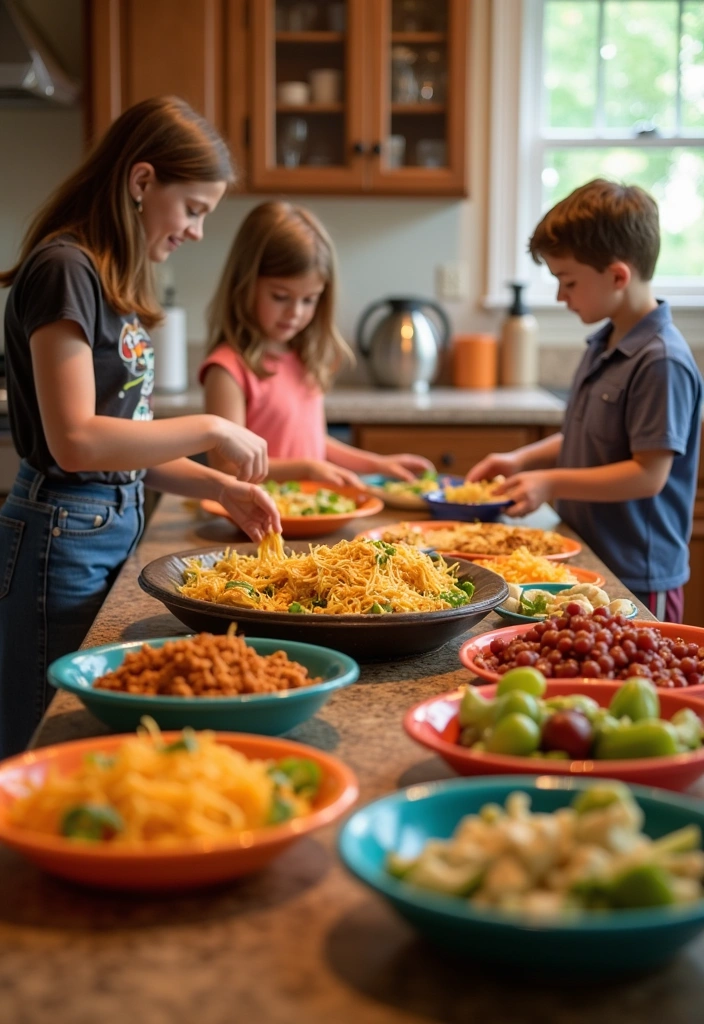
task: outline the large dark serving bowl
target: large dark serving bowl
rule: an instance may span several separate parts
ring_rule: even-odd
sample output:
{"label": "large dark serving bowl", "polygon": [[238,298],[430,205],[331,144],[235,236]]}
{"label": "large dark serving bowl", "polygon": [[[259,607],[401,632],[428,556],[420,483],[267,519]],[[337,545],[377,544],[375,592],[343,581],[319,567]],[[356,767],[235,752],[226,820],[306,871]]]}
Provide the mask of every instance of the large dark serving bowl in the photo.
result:
{"label": "large dark serving bowl", "polygon": [[[232,621],[236,621],[240,634],[301,641],[329,647],[346,653],[361,661],[385,661],[416,655],[438,648],[452,638],[463,633],[506,599],[509,587],[500,576],[469,561],[458,560],[458,580],[472,580],[476,588],[470,604],[459,608],[430,612],[399,613],[380,615],[371,614],[325,615],[266,611],[222,605],[182,596],[178,591],[188,559],[198,556],[204,565],[212,565],[224,554],[222,546],[187,550],[159,558],[145,566],[138,579],[142,589],[162,602],[180,620],[194,630],[224,633]],[[235,547],[240,554],[256,554],[257,545],[239,544]],[[308,551],[308,543],[296,542],[286,545],[287,550]]]}

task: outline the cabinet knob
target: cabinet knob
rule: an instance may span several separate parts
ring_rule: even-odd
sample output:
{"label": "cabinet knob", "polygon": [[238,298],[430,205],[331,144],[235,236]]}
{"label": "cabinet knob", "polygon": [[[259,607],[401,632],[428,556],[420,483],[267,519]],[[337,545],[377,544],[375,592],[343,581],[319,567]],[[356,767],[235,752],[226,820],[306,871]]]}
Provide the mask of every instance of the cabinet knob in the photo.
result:
{"label": "cabinet knob", "polygon": [[354,154],[359,155],[364,155],[366,150],[364,143],[358,141],[353,144],[352,149]]}
{"label": "cabinet knob", "polygon": [[445,452],[440,456],[440,461],[443,466],[449,467],[455,464],[455,455],[451,452]]}
{"label": "cabinet knob", "polygon": [[376,142],[371,148],[371,152],[375,155],[380,155],[382,151],[382,146],[381,142]]}

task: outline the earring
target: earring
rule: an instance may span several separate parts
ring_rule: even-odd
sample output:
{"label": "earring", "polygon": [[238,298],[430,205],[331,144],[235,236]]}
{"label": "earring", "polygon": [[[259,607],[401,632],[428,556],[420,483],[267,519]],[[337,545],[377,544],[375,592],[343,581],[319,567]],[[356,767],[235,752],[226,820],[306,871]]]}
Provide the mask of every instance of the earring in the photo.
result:
{"label": "earring", "polygon": [[143,202],[142,195],[134,199],[134,203],[138,214],[142,214],[143,210]]}

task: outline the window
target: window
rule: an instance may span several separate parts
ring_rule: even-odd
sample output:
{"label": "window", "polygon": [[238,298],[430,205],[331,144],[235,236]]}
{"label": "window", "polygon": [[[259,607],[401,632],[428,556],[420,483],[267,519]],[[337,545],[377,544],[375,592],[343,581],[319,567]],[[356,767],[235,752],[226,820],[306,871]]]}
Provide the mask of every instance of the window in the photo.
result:
{"label": "window", "polygon": [[552,304],[556,290],[546,269],[535,266],[525,252],[528,238],[543,212],[581,184],[599,175],[641,185],[654,195],[660,207],[661,249],[655,280],[657,292],[678,304],[704,304],[704,2],[700,0],[493,0],[492,149],[489,280],[487,304],[505,301],[505,282],[510,276],[529,281],[533,304]]}

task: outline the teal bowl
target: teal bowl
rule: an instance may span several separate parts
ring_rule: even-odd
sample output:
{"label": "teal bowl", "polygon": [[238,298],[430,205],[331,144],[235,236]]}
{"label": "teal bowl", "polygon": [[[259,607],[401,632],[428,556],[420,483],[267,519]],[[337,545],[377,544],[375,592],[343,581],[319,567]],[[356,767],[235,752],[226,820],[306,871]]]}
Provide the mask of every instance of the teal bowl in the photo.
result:
{"label": "teal bowl", "polygon": [[[339,852],[349,871],[391,903],[394,908],[431,941],[461,957],[481,962],[568,974],[589,982],[595,977],[645,971],[669,958],[704,929],[704,900],[681,908],[664,907],[625,911],[592,911],[558,922],[537,923],[471,906],[470,901],[417,889],[389,875],[384,866],[386,855],[394,850],[404,856],[416,856],[430,838],[449,838],[462,818],[492,801],[503,805],[510,792],[521,791],[529,793],[533,812],[551,812],[570,803],[576,792],[604,782],[542,776],[505,776],[478,780],[462,779],[414,786],[380,799],[353,813],[339,835]],[[644,831],[654,839],[694,822],[704,830],[704,802],[655,789],[634,786],[630,789],[645,813]]]}
{"label": "teal bowl", "polygon": [[[502,605],[495,607],[495,612],[508,622],[515,624],[527,624],[542,621],[542,617],[529,616],[508,610]],[[530,583],[521,585],[521,591],[540,589],[555,595],[576,585],[572,583],[550,583]],[[626,618],[635,618],[638,610],[634,608],[633,613]]]}
{"label": "teal bowl", "polygon": [[355,682],[359,676],[359,666],[351,657],[331,649],[300,642],[249,637],[246,643],[262,656],[281,650],[307,668],[310,677],[322,677],[323,683],[281,692],[225,697],[186,697],[137,695],[93,688],[93,680],[121,665],[127,652],[139,650],[145,642],[157,648],[182,636],[110,644],[78,651],[61,657],[48,667],[48,677],[51,685],[76,695],[94,716],[114,730],[133,732],[144,715],[152,716],[162,730],[189,727],[270,735],[282,735],[313,716],[336,691]]}

